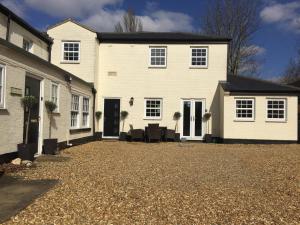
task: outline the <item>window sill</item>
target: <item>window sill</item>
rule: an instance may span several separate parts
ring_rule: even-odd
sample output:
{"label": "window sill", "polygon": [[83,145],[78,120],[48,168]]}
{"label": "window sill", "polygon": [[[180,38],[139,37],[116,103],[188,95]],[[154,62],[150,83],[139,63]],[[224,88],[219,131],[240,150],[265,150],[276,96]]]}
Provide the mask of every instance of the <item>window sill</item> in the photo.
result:
{"label": "window sill", "polygon": [[162,118],[142,118],[145,120],[158,120],[156,121],[161,120],[162,120]]}
{"label": "window sill", "polygon": [[193,69],[208,69],[208,66],[191,66],[188,68]]}
{"label": "window sill", "polygon": [[255,122],[255,120],[253,119],[248,119],[250,120],[244,119],[245,120],[241,119],[235,119],[232,121],[237,122]]}
{"label": "window sill", "polygon": [[265,120],[266,123],[287,123],[287,120]]}
{"label": "window sill", "polygon": [[149,69],[165,69],[168,67],[166,66],[148,66]]}
{"label": "window sill", "polygon": [[74,61],[76,62],[70,61],[61,61],[60,64],[80,64],[80,61]]}
{"label": "window sill", "polygon": [[74,134],[84,132],[90,132],[91,130],[91,128],[72,128],[69,130],[70,134]]}

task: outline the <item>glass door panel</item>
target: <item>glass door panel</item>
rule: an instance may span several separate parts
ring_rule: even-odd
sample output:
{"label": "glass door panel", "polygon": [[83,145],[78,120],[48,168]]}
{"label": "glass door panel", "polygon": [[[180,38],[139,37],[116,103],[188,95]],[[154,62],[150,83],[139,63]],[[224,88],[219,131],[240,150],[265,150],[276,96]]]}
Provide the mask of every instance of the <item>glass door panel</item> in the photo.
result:
{"label": "glass door panel", "polygon": [[191,101],[184,101],[183,104],[183,136],[191,136],[191,111],[192,113],[191,108]]}
{"label": "glass door panel", "polygon": [[197,137],[201,137],[202,135],[202,123],[203,111],[202,113],[203,107],[201,106],[203,106],[202,102],[198,101],[197,100],[194,104],[195,108],[194,106],[195,109],[194,114],[195,112],[194,120],[195,136]]}

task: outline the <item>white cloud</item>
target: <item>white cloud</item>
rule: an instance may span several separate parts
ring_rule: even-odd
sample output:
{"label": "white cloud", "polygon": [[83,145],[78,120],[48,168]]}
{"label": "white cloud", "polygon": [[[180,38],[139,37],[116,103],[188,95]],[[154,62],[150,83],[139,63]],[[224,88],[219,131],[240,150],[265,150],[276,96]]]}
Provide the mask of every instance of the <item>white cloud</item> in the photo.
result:
{"label": "white cloud", "polygon": [[[147,12],[150,14],[140,15],[138,16],[142,22],[144,31],[168,32],[175,31],[193,31],[194,29],[192,23],[192,18],[187,15],[182,13],[159,10],[152,12]],[[81,21],[83,23],[93,28],[98,31],[104,32],[105,31],[113,31],[115,24],[119,22],[122,18],[122,17],[125,12],[124,10],[118,10],[112,11],[106,10],[102,10],[97,14],[93,15]]]}
{"label": "white cloud", "polygon": [[[19,15],[23,17],[25,16],[25,8],[31,8],[56,18],[62,18],[71,17],[80,20],[80,22],[89,26],[100,32],[109,31],[113,31],[115,26],[122,18],[125,11],[122,7],[123,0],[0,0],[0,1]],[[142,20],[144,31],[155,31],[159,32],[177,31],[191,31],[195,30],[192,24],[192,18],[188,15],[183,13],[163,10],[159,10],[159,4],[152,1],[148,1],[145,7],[144,11],[142,11],[140,15],[136,15]]]}
{"label": "white cloud", "polygon": [[150,13],[149,15],[141,16],[140,18],[143,24],[144,30],[151,31],[163,31],[167,32],[172,31],[193,31],[194,29],[192,23],[192,18],[188,15],[183,13],[166,11],[162,10],[161,10]]}
{"label": "white cloud", "polygon": [[265,23],[277,23],[280,27],[284,28],[300,33],[300,2],[298,1],[282,4],[273,1],[261,11],[260,16]]}
{"label": "white cloud", "polygon": [[91,14],[94,14],[102,10],[105,6],[112,5],[117,5],[123,2],[123,0],[24,0],[25,3],[32,8],[39,10],[46,13],[51,16],[58,17],[67,17],[82,18],[87,16]]}
{"label": "white cloud", "polygon": [[1,0],[0,3],[7,7],[8,8],[16,14],[21,17],[25,17],[25,9],[24,5],[19,1],[21,0]]}
{"label": "white cloud", "polygon": [[102,32],[113,31],[114,29],[115,24],[117,24],[121,19],[125,11],[121,10],[111,11],[106,10],[102,10],[97,14],[95,14],[81,21],[81,23],[82,23],[100,32]]}

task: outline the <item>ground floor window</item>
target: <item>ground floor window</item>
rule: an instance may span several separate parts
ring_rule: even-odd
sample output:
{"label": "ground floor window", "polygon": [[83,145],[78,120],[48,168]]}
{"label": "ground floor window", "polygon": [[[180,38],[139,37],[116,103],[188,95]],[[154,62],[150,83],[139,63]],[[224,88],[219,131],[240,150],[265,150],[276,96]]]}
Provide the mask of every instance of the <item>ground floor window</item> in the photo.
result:
{"label": "ground floor window", "polygon": [[145,99],[145,118],[148,119],[161,119],[162,105],[162,99]]}
{"label": "ground floor window", "polygon": [[59,112],[59,88],[57,83],[52,83],[51,86],[51,101],[56,104],[57,108],[56,106],[55,112]]}
{"label": "ground floor window", "polygon": [[235,99],[236,107],[236,119],[239,120],[254,120],[254,99]]}
{"label": "ground floor window", "polygon": [[82,113],[82,126],[84,127],[88,127],[89,125],[89,98],[85,97],[83,97],[83,101],[81,102],[83,102]]}
{"label": "ground floor window", "polygon": [[71,105],[71,128],[78,128],[79,126],[79,122],[78,124],[79,118],[79,96],[74,94],[72,94]]}
{"label": "ground floor window", "polygon": [[5,90],[4,86],[5,88],[5,67],[2,65],[0,65],[0,108],[4,108],[4,102]]}
{"label": "ground floor window", "polygon": [[267,99],[267,120],[270,121],[285,121],[286,119],[286,99]]}

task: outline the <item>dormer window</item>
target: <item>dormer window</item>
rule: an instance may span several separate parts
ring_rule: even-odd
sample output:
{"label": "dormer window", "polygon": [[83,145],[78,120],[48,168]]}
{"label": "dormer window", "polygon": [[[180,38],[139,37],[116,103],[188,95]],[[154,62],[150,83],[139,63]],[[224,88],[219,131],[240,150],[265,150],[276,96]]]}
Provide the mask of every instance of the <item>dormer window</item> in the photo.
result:
{"label": "dormer window", "polygon": [[28,52],[32,52],[32,50],[33,42],[27,39],[23,38],[23,49]]}
{"label": "dormer window", "polygon": [[80,59],[80,42],[72,41],[62,42],[63,53],[63,57],[62,55],[63,60],[62,60],[63,62],[72,63],[79,63]]}

